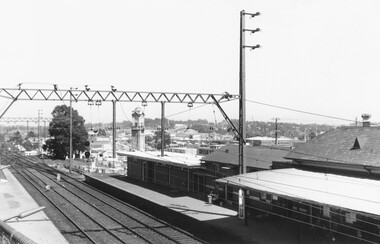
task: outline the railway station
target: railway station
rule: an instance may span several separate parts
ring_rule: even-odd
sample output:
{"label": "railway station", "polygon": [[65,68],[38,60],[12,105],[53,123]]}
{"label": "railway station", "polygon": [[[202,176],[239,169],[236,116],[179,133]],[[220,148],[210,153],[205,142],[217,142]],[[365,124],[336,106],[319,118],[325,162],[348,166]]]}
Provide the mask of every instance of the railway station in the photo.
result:
{"label": "railway station", "polygon": [[0,54],[1,79],[0,96],[0,244],[101,244],[105,243],[162,244],[364,244],[380,244],[380,122],[376,122],[379,102],[375,81],[379,80],[380,32],[373,25],[379,17],[380,3],[337,0],[333,2],[308,0],[262,1],[244,0],[232,3],[225,1],[124,1],[0,1],[0,17],[5,24],[1,25]]}

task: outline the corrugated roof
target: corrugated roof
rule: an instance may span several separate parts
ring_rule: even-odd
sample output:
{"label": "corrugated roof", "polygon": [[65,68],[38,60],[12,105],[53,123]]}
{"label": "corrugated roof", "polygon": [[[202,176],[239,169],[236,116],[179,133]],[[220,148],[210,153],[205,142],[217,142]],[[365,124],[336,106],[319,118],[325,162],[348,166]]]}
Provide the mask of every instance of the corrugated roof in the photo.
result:
{"label": "corrugated roof", "polygon": [[[380,127],[348,127],[344,128],[339,128],[325,133],[305,143],[297,145],[294,150],[284,157],[291,159],[332,162],[350,164],[368,165],[375,166],[380,166]],[[357,139],[358,144],[354,144]]]}
{"label": "corrugated roof", "polygon": [[[280,149],[268,147],[254,146],[245,146],[245,152],[246,156],[245,158],[247,167],[250,167],[266,169],[270,169],[273,161],[280,162],[289,162],[289,160],[284,159],[284,156],[288,154],[288,150],[284,149]],[[201,160],[203,161],[224,163],[225,164],[239,165],[239,145],[226,145],[206,156]]]}
{"label": "corrugated roof", "polygon": [[290,168],[292,169],[283,169],[262,171],[233,176],[216,180],[217,182],[226,183],[251,189],[267,192],[281,196],[287,196],[293,198],[310,201],[372,214],[380,215],[380,181],[343,176],[331,174],[318,173]]}
{"label": "corrugated roof", "polygon": [[161,157],[161,153],[157,151],[145,151],[147,152],[137,151],[132,152],[126,151],[118,151],[117,154],[121,156],[124,156],[137,158],[151,161],[165,164],[177,166],[182,167],[200,167],[200,161],[202,157],[189,154],[176,153],[170,152],[165,152],[165,156]]}

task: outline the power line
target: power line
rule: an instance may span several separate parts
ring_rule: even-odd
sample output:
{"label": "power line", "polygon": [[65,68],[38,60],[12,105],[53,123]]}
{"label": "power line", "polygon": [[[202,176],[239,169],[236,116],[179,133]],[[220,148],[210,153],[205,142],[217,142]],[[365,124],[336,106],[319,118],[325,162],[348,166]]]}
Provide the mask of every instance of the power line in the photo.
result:
{"label": "power line", "polygon": [[[188,108],[187,110],[184,110],[180,112],[173,114],[165,116],[166,118],[175,116],[181,114],[189,112]],[[194,107],[192,107],[191,110],[193,110],[201,108],[209,104],[204,104]]]}
{"label": "power line", "polygon": [[300,110],[291,108],[284,107],[282,106],[274,105],[266,103],[250,100],[246,99],[245,101],[252,103],[258,104],[271,107],[277,108],[290,111],[307,114],[317,116],[322,117],[339,120],[350,122],[357,122],[354,120],[352,120],[338,117],[334,116],[325,115],[317,113]]}

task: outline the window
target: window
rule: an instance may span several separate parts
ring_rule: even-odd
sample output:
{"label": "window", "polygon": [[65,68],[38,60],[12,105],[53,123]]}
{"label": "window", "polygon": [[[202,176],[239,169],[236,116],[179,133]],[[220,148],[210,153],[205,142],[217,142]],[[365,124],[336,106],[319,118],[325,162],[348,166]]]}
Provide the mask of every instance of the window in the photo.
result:
{"label": "window", "polygon": [[330,207],[326,205],[324,205],[323,208],[323,216],[328,217],[330,217]]}
{"label": "window", "polygon": [[345,221],[348,223],[353,224],[356,220],[356,214],[353,212],[349,212],[345,214]]}

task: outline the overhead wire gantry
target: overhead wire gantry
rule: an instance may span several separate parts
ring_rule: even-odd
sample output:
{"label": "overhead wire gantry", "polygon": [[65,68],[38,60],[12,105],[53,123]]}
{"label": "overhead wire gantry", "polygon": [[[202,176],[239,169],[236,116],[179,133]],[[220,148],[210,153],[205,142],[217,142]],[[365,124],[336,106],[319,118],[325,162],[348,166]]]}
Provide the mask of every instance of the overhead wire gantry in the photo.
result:
{"label": "overhead wire gantry", "polygon": [[[60,89],[57,85],[53,84],[51,89],[23,89],[21,84],[19,84],[18,88],[0,88],[0,98],[4,98],[12,101],[10,103],[1,114],[0,119],[1,119],[15,101],[68,101],[83,102],[99,101],[104,102],[112,102],[113,106],[113,157],[116,157],[116,102],[140,102],[144,104],[151,103],[162,103],[162,110],[164,110],[164,103],[178,103],[197,104],[216,104],[221,111],[224,117],[233,128],[235,135],[239,136],[239,133],[219,104],[222,103],[239,99],[240,95],[233,95],[226,92],[219,94],[193,93],[158,92],[123,91],[119,91],[112,85],[109,90],[92,90],[88,85],[84,86],[84,89],[73,88],[67,89]],[[165,128],[162,124],[161,129]],[[163,157],[163,148],[161,154]],[[165,116],[163,112],[161,116]],[[162,137],[165,133],[161,133]]]}

